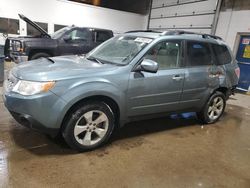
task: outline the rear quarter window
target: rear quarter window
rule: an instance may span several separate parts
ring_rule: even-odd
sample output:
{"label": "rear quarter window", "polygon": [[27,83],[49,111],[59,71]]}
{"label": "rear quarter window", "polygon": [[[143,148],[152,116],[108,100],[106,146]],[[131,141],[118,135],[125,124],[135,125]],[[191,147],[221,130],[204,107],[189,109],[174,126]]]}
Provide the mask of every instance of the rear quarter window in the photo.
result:
{"label": "rear quarter window", "polygon": [[206,43],[195,41],[187,41],[187,65],[190,66],[194,66],[211,65],[212,63],[212,57],[210,49],[208,44]]}
{"label": "rear quarter window", "polygon": [[212,44],[212,48],[214,53],[217,64],[222,65],[231,63],[232,59],[231,55],[228,49],[225,45],[222,45]]}
{"label": "rear quarter window", "polygon": [[95,42],[100,42],[101,43],[107,40],[112,37],[110,33],[105,31],[94,31],[94,38]]}

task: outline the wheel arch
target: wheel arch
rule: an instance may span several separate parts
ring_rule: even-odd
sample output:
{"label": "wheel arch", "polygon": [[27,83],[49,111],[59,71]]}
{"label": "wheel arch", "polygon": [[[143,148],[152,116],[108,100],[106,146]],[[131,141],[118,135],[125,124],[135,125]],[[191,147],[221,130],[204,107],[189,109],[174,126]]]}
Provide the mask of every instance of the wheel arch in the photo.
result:
{"label": "wheel arch", "polygon": [[215,89],[213,93],[217,92],[218,91],[224,94],[224,95],[227,101],[228,97],[229,99],[230,93],[230,89],[226,87],[220,87],[216,89]]}
{"label": "wheel arch", "polygon": [[54,56],[54,54],[52,50],[46,49],[30,49],[28,57],[29,61],[32,57],[33,56],[38,53],[45,53],[51,56]]}
{"label": "wheel arch", "polygon": [[209,100],[212,95],[218,91],[224,94],[226,100],[229,98],[230,92],[229,93],[230,89],[226,87],[221,86],[219,87],[218,87],[214,89],[210,90],[210,92],[208,94],[204,99],[202,103],[202,104],[198,110],[198,111],[204,108],[204,107]]}
{"label": "wheel arch", "polygon": [[69,107],[64,116],[61,123],[60,129],[62,130],[66,127],[65,121],[66,123],[69,117],[69,113],[70,114],[74,111],[80,106],[87,102],[96,101],[100,102],[104,102],[111,109],[114,114],[115,120],[115,124],[119,126],[120,114],[120,108],[117,102],[112,98],[108,96],[102,95],[93,95],[95,96],[91,96],[83,98],[75,102]]}

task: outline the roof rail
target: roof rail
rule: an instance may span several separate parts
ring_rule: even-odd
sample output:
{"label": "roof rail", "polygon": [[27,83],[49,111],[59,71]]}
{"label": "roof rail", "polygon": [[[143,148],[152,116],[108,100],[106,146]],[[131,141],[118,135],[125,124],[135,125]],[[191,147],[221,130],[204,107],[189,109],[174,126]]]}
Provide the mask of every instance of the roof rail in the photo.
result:
{"label": "roof rail", "polygon": [[141,32],[150,32],[163,33],[161,31],[147,30],[130,30],[132,31],[128,31],[124,33],[128,33]]}
{"label": "roof rail", "polygon": [[161,36],[162,35],[180,35],[185,34],[198,35],[202,36],[204,38],[211,38],[221,40],[223,40],[221,37],[209,34],[199,33],[192,32],[181,30],[173,30],[169,31],[166,31],[162,32]]}

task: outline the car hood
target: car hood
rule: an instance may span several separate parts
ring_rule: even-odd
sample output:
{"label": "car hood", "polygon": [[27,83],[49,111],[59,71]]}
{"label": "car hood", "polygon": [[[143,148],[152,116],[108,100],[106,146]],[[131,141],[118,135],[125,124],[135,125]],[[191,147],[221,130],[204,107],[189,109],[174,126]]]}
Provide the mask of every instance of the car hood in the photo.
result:
{"label": "car hood", "polygon": [[47,59],[48,58],[42,58],[35,60],[21,63],[15,67],[11,70],[11,74],[12,74],[19,79],[23,80],[36,81],[54,81],[68,79],[84,77],[89,77],[100,76],[108,73],[118,68],[118,66],[110,64],[100,64],[96,62],[90,61],[85,58],[81,56],[58,56],[60,57],[55,57]]}
{"label": "car hood", "polygon": [[18,14],[20,18],[21,19],[33,27],[37,30],[43,35],[47,36],[47,37],[51,38],[51,36],[43,29],[37,24],[35,23],[25,16],[21,14]]}

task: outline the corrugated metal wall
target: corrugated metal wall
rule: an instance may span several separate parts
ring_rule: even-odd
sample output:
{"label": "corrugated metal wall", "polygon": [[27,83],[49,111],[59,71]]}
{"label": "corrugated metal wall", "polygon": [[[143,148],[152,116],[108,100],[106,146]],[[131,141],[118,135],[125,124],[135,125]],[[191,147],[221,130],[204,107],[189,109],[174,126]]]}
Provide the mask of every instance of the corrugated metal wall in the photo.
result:
{"label": "corrugated metal wall", "polygon": [[211,33],[215,16],[216,9],[217,5],[217,0],[152,0],[152,6],[150,14],[149,25],[148,29],[155,30],[170,30],[175,29],[186,30],[196,32]]}

